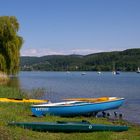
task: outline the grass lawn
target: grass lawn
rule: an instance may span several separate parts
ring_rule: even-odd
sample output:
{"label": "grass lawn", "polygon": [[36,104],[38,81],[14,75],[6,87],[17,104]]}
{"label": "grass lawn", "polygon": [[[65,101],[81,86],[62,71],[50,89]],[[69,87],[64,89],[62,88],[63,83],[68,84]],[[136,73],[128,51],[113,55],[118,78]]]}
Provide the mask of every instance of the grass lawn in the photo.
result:
{"label": "grass lawn", "polygon": [[[30,105],[32,104],[26,103],[4,103],[0,102],[0,140],[140,140],[140,126],[132,124],[122,121],[116,121],[112,122],[105,118],[84,117],[76,117],[72,118],[49,116],[39,118],[31,116]],[[50,122],[57,121],[59,120],[68,121],[77,121],[86,120],[92,123],[97,123],[122,125],[125,124],[131,127],[130,128],[129,130],[125,132],[102,132],[82,133],[60,133],[40,132],[34,131],[21,128],[17,127],[7,126],[8,122],[15,121],[26,121],[30,122],[35,121],[46,121]],[[22,97],[28,96],[27,95],[17,89],[0,86],[0,97],[23,98]]]}

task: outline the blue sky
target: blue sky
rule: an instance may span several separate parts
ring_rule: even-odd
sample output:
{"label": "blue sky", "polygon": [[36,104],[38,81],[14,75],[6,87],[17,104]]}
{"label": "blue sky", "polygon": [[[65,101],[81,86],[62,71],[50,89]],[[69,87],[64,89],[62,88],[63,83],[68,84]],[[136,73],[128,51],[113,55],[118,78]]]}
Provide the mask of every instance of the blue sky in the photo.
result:
{"label": "blue sky", "polygon": [[16,16],[20,24],[20,29],[19,33],[24,39],[24,43],[21,51],[21,55],[32,56],[38,56],[56,54],[86,54],[105,51],[120,50],[131,48],[140,48],[140,0],[0,0],[0,16],[9,15]]}

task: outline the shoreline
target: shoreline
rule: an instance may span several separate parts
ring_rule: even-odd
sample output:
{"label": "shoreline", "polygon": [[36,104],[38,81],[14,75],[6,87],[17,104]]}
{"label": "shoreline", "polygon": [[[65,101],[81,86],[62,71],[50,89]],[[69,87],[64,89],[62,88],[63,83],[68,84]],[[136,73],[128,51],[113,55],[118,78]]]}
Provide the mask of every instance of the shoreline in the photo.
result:
{"label": "shoreline", "polygon": [[[112,120],[108,118],[85,117],[81,116],[73,117],[67,117],[49,116],[39,117],[33,117],[31,113],[30,107],[31,103],[8,103],[0,102],[1,115],[0,116],[1,123],[0,128],[1,133],[0,134],[0,139],[22,139],[24,135],[25,140],[26,139],[32,139],[32,140],[36,139],[47,140],[45,139],[54,140],[63,140],[68,139],[66,140],[77,139],[82,140],[82,139],[86,140],[93,139],[108,140],[123,139],[132,140],[133,138],[140,139],[140,126],[133,123],[133,124],[123,120]],[[101,132],[81,133],[60,133],[42,132],[38,132],[21,128],[17,127],[11,127],[7,125],[8,123],[13,121],[18,122],[46,122],[67,121],[80,121],[82,120],[86,120],[90,122],[91,123],[97,124],[118,125],[126,125],[129,127],[128,131],[122,132]],[[28,96],[23,92],[15,88],[12,88],[4,86],[0,86],[0,97],[13,98],[28,98]]]}

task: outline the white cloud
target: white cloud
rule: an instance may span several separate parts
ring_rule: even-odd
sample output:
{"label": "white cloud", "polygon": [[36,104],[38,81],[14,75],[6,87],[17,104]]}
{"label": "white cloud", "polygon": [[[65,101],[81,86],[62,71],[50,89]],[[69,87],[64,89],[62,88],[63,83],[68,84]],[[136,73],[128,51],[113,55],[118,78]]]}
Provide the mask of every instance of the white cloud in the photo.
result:
{"label": "white cloud", "polygon": [[57,52],[47,49],[40,49],[42,48],[37,49],[33,48],[28,48],[30,49],[22,49],[21,52],[21,56],[39,56],[50,55],[55,54],[53,55],[59,54],[61,53]]}
{"label": "white cloud", "polygon": [[104,50],[91,49],[72,49],[74,50],[70,50],[75,54],[81,54],[85,55],[99,52],[102,52]]}
{"label": "white cloud", "polygon": [[44,49],[38,48],[39,49],[32,48],[28,48],[30,49],[22,49],[21,52],[21,56],[37,56],[52,55],[62,55],[75,54],[79,54],[83,55],[99,52],[101,52],[101,50],[87,49],[79,49],[65,50],[58,50],[60,51],[56,50],[47,49],[43,48]]}
{"label": "white cloud", "polygon": [[36,48],[38,49],[34,48],[30,48],[28,49],[22,49],[21,52],[21,56],[38,56],[53,55],[63,55],[76,54],[85,55],[95,53],[101,52],[114,51],[118,51],[116,50],[106,50],[90,49],[81,49],[77,48],[79,49],[64,50],[55,50],[43,48]]}

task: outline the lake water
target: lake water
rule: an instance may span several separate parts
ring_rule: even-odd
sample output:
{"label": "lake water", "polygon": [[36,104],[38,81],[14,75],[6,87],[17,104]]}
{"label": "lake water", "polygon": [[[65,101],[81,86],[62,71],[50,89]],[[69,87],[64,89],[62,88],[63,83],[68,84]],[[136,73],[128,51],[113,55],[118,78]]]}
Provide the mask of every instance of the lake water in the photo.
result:
{"label": "lake water", "polygon": [[140,123],[140,74],[129,72],[123,72],[119,75],[114,75],[113,76],[111,72],[104,72],[100,74],[100,75],[95,72],[86,72],[86,75],[81,75],[82,72],[72,72],[68,73],[64,72],[20,72],[18,79],[19,82],[15,82],[17,79],[12,78],[11,86],[18,86],[22,89],[29,89],[27,90],[41,88],[46,89],[46,94],[45,92],[44,98],[46,98],[54,102],[65,98],[86,97],[92,97],[111,96],[124,97],[126,100],[122,107],[121,107],[116,111],[124,114],[124,119],[125,119],[132,122]]}

